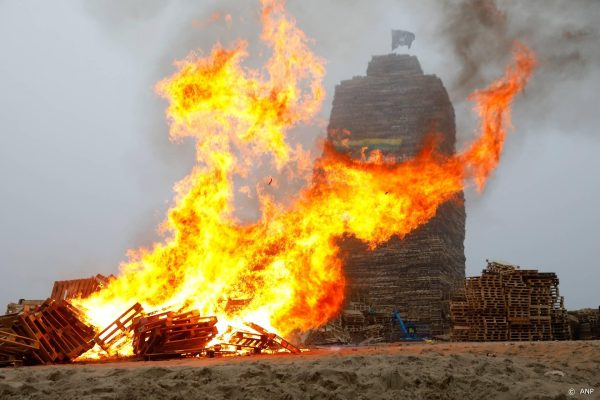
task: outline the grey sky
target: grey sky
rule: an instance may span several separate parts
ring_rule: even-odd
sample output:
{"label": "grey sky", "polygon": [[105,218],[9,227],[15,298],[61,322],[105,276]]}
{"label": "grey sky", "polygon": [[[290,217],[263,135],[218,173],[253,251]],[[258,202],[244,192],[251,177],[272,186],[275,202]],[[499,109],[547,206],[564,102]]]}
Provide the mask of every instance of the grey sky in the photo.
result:
{"label": "grey sky", "polygon": [[[158,1],[154,0],[20,1],[0,0],[0,119],[2,123],[0,149],[0,305],[22,298],[48,297],[54,280],[78,278],[100,273],[115,273],[128,248],[149,245],[158,238],[156,230],[171,199],[171,186],[187,173],[194,159],[191,145],[169,143],[164,115],[165,103],[154,94],[153,84],[173,71],[172,62],[197,48],[207,51],[217,39],[225,44],[240,36],[256,41],[258,1]],[[515,104],[514,135],[510,135],[501,164],[482,195],[467,193],[467,275],[479,274],[487,258],[505,260],[528,267],[558,272],[568,308],[598,306],[600,274],[598,260],[600,213],[596,210],[600,199],[600,154],[599,118],[600,69],[595,22],[600,20],[600,1],[498,1],[498,7],[506,13],[507,26],[489,28],[465,18],[469,2],[367,0],[289,0],[289,9],[315,43],[315,51],[327,60],[326,99],[321,117],[327,120],[334,87],[340,80],[364,74],[371,55],[389,52],[391,28],[407,29],[417,33],[410,53],[418,56],[425,72],[441,76],[455,103],[460,139],[469,139],[474,119],[463,96],[472,86],[497,76],[507,57],[500,49],[517,36],[537,50],[542,64],[529,89]],[[472,31],[481,40],[469,47],[468,58],[480,67],[473,82],[458,82],[465,65],[454,45]],[[205,24],[211,14],[218,10],[234,17],[230,30],[224,23]],[[309,143],[319,132],[309,130]],[[453,36],[458,25],[467,31]]]}

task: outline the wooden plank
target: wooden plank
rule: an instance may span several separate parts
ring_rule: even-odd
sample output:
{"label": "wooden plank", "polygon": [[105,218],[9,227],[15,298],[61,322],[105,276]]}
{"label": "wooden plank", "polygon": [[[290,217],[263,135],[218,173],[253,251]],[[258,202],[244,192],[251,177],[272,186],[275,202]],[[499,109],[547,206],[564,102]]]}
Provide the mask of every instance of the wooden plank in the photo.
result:
{"label": "wooden plank", "polygon": [[270,332],[263,328],[259,325],[251,322],[246,322],[245,324],[260,333],[268,336],[272,337],[272,341],[276,343],[288,351],[293,354],[299,354],[301,353],[300,349],[289,342],[280,336]]}

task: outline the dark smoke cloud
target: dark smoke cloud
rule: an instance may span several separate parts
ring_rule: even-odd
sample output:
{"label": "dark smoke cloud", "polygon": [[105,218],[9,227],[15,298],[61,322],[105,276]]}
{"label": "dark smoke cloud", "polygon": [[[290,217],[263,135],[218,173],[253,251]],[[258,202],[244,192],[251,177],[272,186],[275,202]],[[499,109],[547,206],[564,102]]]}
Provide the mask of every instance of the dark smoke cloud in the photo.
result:
{"label": "dark smoke cloud", "polygon": [[443,8],[445,15],[439,29],[439,35],[447,40],[459,67],[451,82],[451,93],[456,105],[474,90],[485,85],[507,62],[512,44],[516,40],[522,41],[537,53],[539,67],[524,99],[524,110],[535,119],[545,116],[550,108],[559,110],[552,122],[564,126],[577,125],[579,120],[594,113],[591,108],[584,106],[577,115],[563,113],[563,101],[591,95],[583,90],[581,83],[598,75],[600,68],[600,33],[597,24],[600,19],[600,0],[575,0],[571,1],[549,0],[533,0],[520,2],[488,0],[465,0],[458,2],[445,2]]}
{"label": "dark smoke cloud", "polygon": [[460,68],[454,82],[454,89],[459,90],[462,95],[468,94],[472,90],[485,84],[487,79],[484,75],[482,70],[486,64],[500,64],[505,60],[512,41],[507,30],[507,13],[498,8],[494,0],[467,0],[458,5],[445,5],[447,19],[440,29],[440,36],[450,41],[451,46],[459,62]]}
{"label": "dark smoke cloud", "polygon": [[599,32],[596,25],[600,14],[600,0],[576,0],[568,2],[551,0],[533,0],[526,2],[497,2],[493,0],[465,0],[457,4],[445,3],[444,9],[446,17],[440,27],[440,35],[449,41],[459,63],[460,69],[455,79],[455,88],[470,91],[485,83],[487,78],[485,72],[486,67],[502,65],[506,60],[513,42],[518,39],[531,46],[538,54],[542,73],[570,73],[572,77],[580,79],[592,68],[598,68],[600,59]]}

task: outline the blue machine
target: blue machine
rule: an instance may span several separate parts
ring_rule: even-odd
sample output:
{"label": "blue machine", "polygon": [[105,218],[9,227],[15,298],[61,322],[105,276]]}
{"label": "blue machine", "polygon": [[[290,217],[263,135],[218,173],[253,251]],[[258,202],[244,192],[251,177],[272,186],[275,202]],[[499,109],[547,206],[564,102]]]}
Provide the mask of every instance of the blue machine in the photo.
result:
{"label": "blue machine", "polygon": [[423,339],[417,335],[414,326],[410,325],[407,327],[402,318],[399,311],[395,310],[392,314],[392,327],[393,331],[397,326],[400,334],[402,333],[400,340],[411,341],[422,341]]}

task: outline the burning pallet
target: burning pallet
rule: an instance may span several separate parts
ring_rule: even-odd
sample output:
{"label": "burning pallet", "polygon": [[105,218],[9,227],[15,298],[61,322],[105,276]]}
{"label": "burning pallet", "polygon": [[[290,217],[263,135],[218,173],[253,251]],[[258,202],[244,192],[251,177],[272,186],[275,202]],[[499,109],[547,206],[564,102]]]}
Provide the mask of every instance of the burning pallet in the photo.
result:
{"label": "burning pallet", "polygon": [[251,322],[247,322],[246,325],[247,325],[259,333],[268,337],[269,337],[272,344],[270,346],[276,351],[277,345],[284,349],[293,354],[299,354],[301,353],[300,349],[289,342],[280,336],[276,334],[269,332],[263,328],[259,325]]}
{"label": "burning pallet", "polygon": [[243,349],[249,349],[258,354],[264,350],[279,351],[284,350],[294,354],[301,353],[298,348],[280,336],[252,323],[246,324],[256,332],[238,331],[232,335],[229,343],[215,345],[212,343],[218,332],[216,325],[218,319],[214,316],[204,317],[197,311],[178,312],[170,311],[146,314],[140,304],[134,304],[99,333],[92,327],[83,322],[84,319],[77,309],[67,302],[50,299],[33,309],[0,317],[0,365],[44,364],[69,362],[74,360],[89,350],[96,344],[110,356],[116,351],[120,351],[122,345],[130,341],[135,355],[148,359],[153,359],[205,355],[211,356],[234,355]]}
{"label": "burning pallet", "polygon": [[109,356],[112,352],[112,348],[113,348],[125,339],[131,330],[134,319],[143,314],[143,307],[138,303],[137,302],[103,330],[94,337],[94,340]]}
{"label": "burning pallet", "polygon": [[237,351],[248,349],[252,351],[256,354],[260,354],[264,350],[270,348],[272,341],[272,336],[243,331],[237,331],[231,336],[227,345],[233,346]]}
{"label": "burning pallet", "polygon": [[185,355],[199,355],[206,351],[207,344],[217,335],[217,318],[213,316],[209,317],[201,317],[197,311],[178,313],[170,311],[137,318],[133,323],[133,345],[135,354],[149,359]]}

